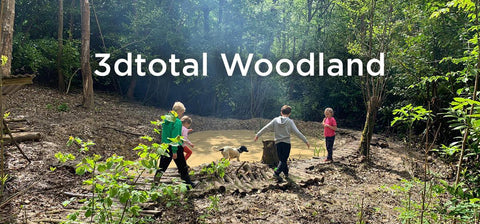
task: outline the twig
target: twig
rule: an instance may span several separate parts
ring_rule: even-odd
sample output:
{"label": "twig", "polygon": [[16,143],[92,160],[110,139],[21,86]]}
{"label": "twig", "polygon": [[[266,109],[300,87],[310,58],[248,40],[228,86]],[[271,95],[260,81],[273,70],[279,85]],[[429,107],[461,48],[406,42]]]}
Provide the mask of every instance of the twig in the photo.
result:
{"label": "twig", "polygon": [[44,218],[42,219],[32,220],[32,222],[41,223],[64,223],[68,221],[70,223],[81,223],[79,222],[75,222],[66,220],[56,219],[48,218]]}
{"label": "twig", "polygon": [[[120,220],[120,224],[122,222],[126,211],[128,205],[131,204],[131,199],[130,197],[126,203],[125,203],[122,213]],[[146,169],[143,169],[139,175],[138,175],[133,184],[134,185],[135,185],[141,176],[142,176]],[[132,190],[132,188],[130,191],[131,194]]]}
{"label": "twig", "polygon": [[26,155],[16,141],[13,136],[12,133],[7,124],[5,121],[6,120],[3,120],[3,124],[5,128],[7,133],[10,137],[12,141],[17,148],[23,156],[28,162],[30,165],[31,161]]}
{"label": "twig", "polygon": [[28,121],[24,118],[8,118],[4,119],[6,122],[21,122]]}
{"label": "twig", "polygon": [[95,19],[98,27],[100,36],[102,41],[103,48],[105,52],[107,51],[105,43],[104,36],[103,36],[99,21],[97,15],[93,2],[93,0],[91,2],[91,6],[93,10]]}
{"label": "twig", "polygon": [[63,192],[63,194],[71,197],[91,197],[94,195],[90,193],[88,194],[84,194],[69,192]]}
{"label": "twig", "polygon": [[246,162],[245,160],[237,169],[235,173],[237,175],[240,169]]}
{"label": "twig", "polygon": [[147,215],[155,215],[160,214],[164,211],[154,210],[143,210],[139,211],[139,213]]}
{"label": "twig", "polygon": [[78,68],[71,76],[69,80],[66,92],[67,95],[69,92],[69,91],[71,84],[72,80],[75,75],[81,68]]}
{"label": "twig", "polygon": [[26,188],[21,191],[18,192],[11,196],[7,199],[1,203],[0,204],[0,208],[1,208],[7,204],[16,197],[21,195],[22,194],[26,192],[35,185],[43,178],[38,178],[40,179],[36,181],[31,184]]}

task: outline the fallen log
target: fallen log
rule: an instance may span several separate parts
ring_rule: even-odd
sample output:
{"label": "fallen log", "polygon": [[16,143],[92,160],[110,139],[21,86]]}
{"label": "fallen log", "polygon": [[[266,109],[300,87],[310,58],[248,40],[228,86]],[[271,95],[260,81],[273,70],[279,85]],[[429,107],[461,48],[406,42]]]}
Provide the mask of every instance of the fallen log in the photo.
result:
{"label": "fallen log", "polygon": [[[21,132],[17,133],[12,133],[12,135],[13,139],[17,142],[30,141],[40,140],[41,136],[42,135],[38,132]],[[5,136],[4,135],[3,140],[5,144],[9,144],[12,143],[12,138],[9,136]]]}
{"label": "fallen log", "polygon": [[21,122],[28,121],[24,118],[8,118],[4,119],[6,122]]}
{"label": "fallen log", "polygon": [[29,128],[23,127],[21,128],[16,128],[11,130],[11,133],[27,132],[31,131],[31,129]]}
{"label": "fallen log", "polygon": [[92,193],[84,194],[80,193],[68,192],[63,192],[64,195],[72,197],[92,197],[93,195]]}

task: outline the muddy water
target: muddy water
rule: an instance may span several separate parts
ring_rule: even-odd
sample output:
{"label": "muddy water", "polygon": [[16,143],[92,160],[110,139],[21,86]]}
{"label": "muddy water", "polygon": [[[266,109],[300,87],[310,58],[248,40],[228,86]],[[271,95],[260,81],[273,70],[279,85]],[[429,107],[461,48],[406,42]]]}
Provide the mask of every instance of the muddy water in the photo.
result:
{"label": "muddy water", "polygon": [[[192,149],[193,153],[187,161],[188,165],[192,167],[218,160],[222,158],[222,154],[216,149],[226,146],[233,146],[238,147],[242,145],[246,146],[250,152],[243,152],[240,156],[240,161],[260,161],[263,153],[263,147],[262,140],[273,140],[273,133],[266,133],[256,142],[253,141],[255,134],[255,132],[251,130],[222,130],[220,131],[207,131],[193,132],[189,134],[189,140],[196,146]],[[318,149],[320,145],[324,147],[324,141],[310,136],[306,136],[311,145],[310,149],[296,136],[292,135],[291,139],[292,149],[291,148],[290,158],[301,159],[311,158],[314,154],[314,149],[316,146]],[[320,151],[320,156],[325,156],[324,151]],[[173,161],[169,167],[175,167]]]}

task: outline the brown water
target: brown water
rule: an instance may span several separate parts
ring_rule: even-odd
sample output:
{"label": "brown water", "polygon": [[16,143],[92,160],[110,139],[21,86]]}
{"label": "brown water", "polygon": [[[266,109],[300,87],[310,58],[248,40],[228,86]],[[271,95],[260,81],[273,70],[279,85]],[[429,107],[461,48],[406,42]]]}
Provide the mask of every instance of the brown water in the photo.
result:
{"label": "brown water", "polygon": [[[222,155],[217,149],[226,146],[230,146],[239,147],[243,145],[247,147],[249,152],[243,152],[240,156],[240,161],[260,161],[263,153],[263,147],[262,140],[273,140],[273,133],[266,133],[255,142],[253,141],[255,134],[255,132],[251,130],[221,130],[219,131],[203,131],[190,133],[188,138],[196,146],[192,149],[193,153],[187,161],[188,165],[192,167],[218,160],[224,157]],[[303,141],[294,135],[292,134],[291,139],[292,148],[291,149],[290,158],[301,159],[313,158],[315,147],[319,148],[320,144],[324,149],[324,141],[310,136],[306,136],[311,146],[309,150]],[[325,156],[325,152],[321,151],[319,156]],[[172,162],[169,167],[175,167],[174,163]]]}

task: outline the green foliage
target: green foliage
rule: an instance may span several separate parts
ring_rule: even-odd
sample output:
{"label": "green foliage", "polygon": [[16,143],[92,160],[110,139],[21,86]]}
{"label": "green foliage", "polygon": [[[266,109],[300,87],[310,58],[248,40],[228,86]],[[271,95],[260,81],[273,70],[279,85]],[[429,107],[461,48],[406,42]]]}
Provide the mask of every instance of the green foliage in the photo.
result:
{"label": "green foliage", "polygon": [[67,103],[63,103],[59,105],[58,104],[57,109],[58,111],[63,112],[69,111],[70,109]]}
{"label": "green foliage", "polygon": [[218,177],[223,178],[224,177],[226,168],[230,165],[230,161],[224,158],[223,158],[217,163],[213,162],[207,166],[202,168],[200,174],[214,175]]}
{"label": "green foliage", "polygon": [[444,207],[441,200],[441,197],[446,191],[442,185],[429,182],[426,183],[426,188],[424,188],[425,182],[415,178],[412,180],[401,179],[401,184],[388,187],[382,186],[382,188],[391,192],[400,197],[400,206],[395,207],[395,210],[399,212],[398,219],[403,223],[420,223],[420,217],[422,205],[422,201],[419,199],[424,190],[426,191],[426,200],[423,223],[440,223],[448,217],[440,212]]}
{"label": "green foliage", "polygon": [[180,183],[176,185],[168,185],[164,184],[160,185],[159,189],[161,192],[160,197],[158,197],[163,204],[168,208],[173,206],[177,206],[181,204],[180,202],[185,201],[188,199],[182,197],[188,190],[187,185],[183,183]]}
{"label": "green foliage", "polygon": [[[168,144],[161,144],[155,143],[153,138],[148,136],[141,137],[142,139],[147,140],[149,144],[140,144],[132,150],[137,151],[138,159],[134,160],[128,160],[121,156],[114,154],[107,158],[103,158],[99,155],[93,154],[85,156],[86,153],[90,151],[90,147],[96,145],[90,141],[84,141],[80,138],[71,136],[67,142],[67,146],[77,146],[79,152],[84,156],[76,166],[76,173],[79,175],[89,175],[89,178],[82,182],[91,188],[93,195],[83,202],[82,210],[85,218],[92,220],[96,223],[139,223],[148,222],[148,218],[140,216],[141,207],[140,204],[151,201],[156,201],[168,207],[179,205],[183,201],[187,199],[184,196],[188,189],[186,184],[182,183],[170,185],[171,184],[162,184],[158,186],[154,186],[150,189],[139,189],[136,185],[145,172],[152,174],[157,169],[160,156],[168,156]],[[71,160],[75,160],[75,156],[71,154],[64,154],[59,152],[54,155],[61,163]],[[68,221],[78,221],[80,213],[76,212],[68,215]],[[65,207],[76,199],[72,198],[62,203]],[[171,144],[178,144],[178,140],[174,139],[176,141]]]}
{"label": "green foliage", "polygon": [[6,174],[0,178],[1,185],[4,186],[6,182],[7,181],[9,176],[7,175],[9,174]]}
{"label": "green foliage", "polygon": [[13,41],[14,48],[13,55],[12,68],[23,68],[26,72],[31,73],[31,72],[35,73],[41,70],[47,70],[54,69],[56,61],[55,59],[57,54],[57,41],[52,38],[44,38],[36,40],[32,40],[25,34],[16,32]]}
{"label": "green foliage", "polygon": [[323,154],[326,150],[324,146],[320,144],[319,145],[315,145],[313,152],[313,156],[319,157],[321,152]]}
{"label": "green foliage", "polygon": [[[480,194],[480,177],[479,169],[480,161],[477,159],[480,154],[480,143],[478,140],[480,136],[480,102],[465,98],[456,97],[451,103],[451,107],[449,107],[445,117],[450,118],[451,123],[450,128],[456,131],[461,136],[465,136],[465,133],[468,129],[468,139],[460,138],[461,140],[452,142],[449,146],[442,146],[439,151],[452,160],[457,160],[462,147],[465,143],[464,162],[460,173],[462,180],[457,186],[448,184],[447,182],[441,182],[453,198],[447,204],[447,208],[445,212],[453,219],[457,219],[466,222],[472,222],[472,220],[478,219],[478,198]],[[473,107],[472,115],[467,111]]]}
{"label": "green foliage", "polygon": [[66,163],[64,162],[69,161],[75,160],[75,156],[74,155],[70,153],[66,154],[61,153],[63,152],[58,152],[55,154],[55,158],[62,163]]}
{"label": "green foliage", "polygon": [[409,124],[409,126],[414,125],[412,124],[416,121],[426,120],[429,116],[430,118],[432,110],[427,110],[422,106],[413,107],[410,103],[402,108],[393,110],[393,115],[397,115],[391,123],[391,126],[398,122],[405,123]]}
{"label": "green foliage", "polygon": [[220,200],[219,196],[217,195],[213,195],[215,196],[209,196],[208,198],[210,201],[210,205],[206,208],[210,211],[219,211],[219,207],[218,203]]}
{"label": "green foliage", "polygon": [[8,57],[4,55],[1,55],[1,66],[3,66],[7,63],[8,59]]}
{"label": "green foliage", "polygon": [[70,110],[70,109],[67,103],[63,103],[59,104],[55,107],[53,104],[50,103],[46,105],[46,107],[48,110],[52,110],[56,109],[59,112],[66,112]]}

